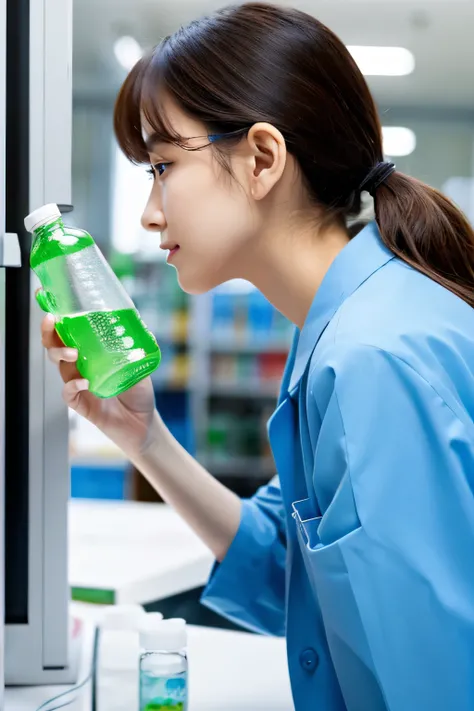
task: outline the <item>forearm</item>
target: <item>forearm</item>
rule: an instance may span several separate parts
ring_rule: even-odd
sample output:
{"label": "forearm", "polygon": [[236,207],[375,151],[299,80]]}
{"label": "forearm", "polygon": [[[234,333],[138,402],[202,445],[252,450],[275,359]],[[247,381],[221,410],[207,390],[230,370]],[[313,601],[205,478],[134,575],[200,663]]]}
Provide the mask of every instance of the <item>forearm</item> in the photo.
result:
{"label": "forearm", "polygon": [[180,445],[163,423],[158,414],[155,415],[147,444],[142,453],[133,458],[133,463],[162,497],[169,504],[183,517],[210,549],[218,560],[222,561],[236,534],[240,523],[241,505],[240,498],[219,482]]}

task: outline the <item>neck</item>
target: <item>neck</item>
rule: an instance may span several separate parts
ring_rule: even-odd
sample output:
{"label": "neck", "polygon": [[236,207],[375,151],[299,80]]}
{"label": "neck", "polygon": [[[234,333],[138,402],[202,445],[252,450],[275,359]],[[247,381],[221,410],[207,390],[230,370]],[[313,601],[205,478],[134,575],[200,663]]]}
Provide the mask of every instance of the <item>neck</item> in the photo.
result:
{"label": "neck", "polygon": [[249,260],[244,277],[256,286],[276,308],[298,327],[302,328],[317,291],[334,259],[350,240],[344,227],[335,226],[320,230],[313,224],[287,230],[270,231],[258,241]]}

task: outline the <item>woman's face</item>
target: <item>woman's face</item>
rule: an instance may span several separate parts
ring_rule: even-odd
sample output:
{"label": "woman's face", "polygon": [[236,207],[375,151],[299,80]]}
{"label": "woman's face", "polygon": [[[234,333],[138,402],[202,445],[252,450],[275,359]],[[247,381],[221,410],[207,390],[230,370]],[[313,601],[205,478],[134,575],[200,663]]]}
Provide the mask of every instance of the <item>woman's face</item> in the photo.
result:
{"label": "woman's face", "polygon": [[[229,159],[233,175],[232,177],[219,162],[214,148],[210,146],[192,152],[175,145],[166,143],[153,143],[152,128],[144,121],[142,127],[144,137],[149,147],[150,163],[155,166],[152,190],[142,218],[142,225],[148,230],[159,232],[162,248],[170,250],[168,260],[177,269],[180,286],[189,293],[203,293],[217,285],[245,273],[245,262],[250,258],[250,247],[259,229],[260,213],[252,197],[253,158],[246,137],[234,148]],[[203,125],[190,118],[171,104],[167,109],[167,118],[180,137],[192,139],[186,144],[191,147],[206,146],[209,142]]]}

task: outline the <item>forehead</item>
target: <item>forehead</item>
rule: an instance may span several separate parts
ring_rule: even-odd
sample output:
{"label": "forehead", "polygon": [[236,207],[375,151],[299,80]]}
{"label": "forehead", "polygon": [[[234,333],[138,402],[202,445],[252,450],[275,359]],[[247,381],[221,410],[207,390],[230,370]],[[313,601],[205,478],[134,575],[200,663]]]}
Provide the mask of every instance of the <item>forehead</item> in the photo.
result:
{"label": "forehead", "polygon": [[[178,136],[182,139],[191,138],[206,135],[206,130],[204,124],[189,116],[174,102],[170,99],[166,99],[163,103],[161,116],[165,125],[171,129],[173,134]],[[145,143],[151,140],[156,131],[153,126],[142,113],[141,118],[141,124],[142,136]]]}

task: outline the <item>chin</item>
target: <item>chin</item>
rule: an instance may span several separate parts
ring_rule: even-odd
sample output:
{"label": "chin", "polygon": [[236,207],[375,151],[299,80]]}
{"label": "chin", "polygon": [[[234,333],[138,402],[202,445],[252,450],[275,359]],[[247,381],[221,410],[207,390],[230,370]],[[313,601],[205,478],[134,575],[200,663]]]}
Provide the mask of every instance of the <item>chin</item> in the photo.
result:
{"label": "chin", "polygon": [[208,292],[216,287],[237,276],[229,266],[228,262],[222,259],[214,260],[212,264],[208,261],[203,264],[203,260],[199,260],[200,269],[195,258],[193,267],[191,261],[184,261],[175,267],[177,272],[178,282],[182,290],[191,295],[200,295]]}
{"label": "chin", "polygon": [[208,278],[199,277],[198,275],[194,275],[191,277],[186,277],[178,272],[178,283],[181,289],[186,293],[190,295],[195,295],[195,296],[204,294],[220,284],[218,281]]}

